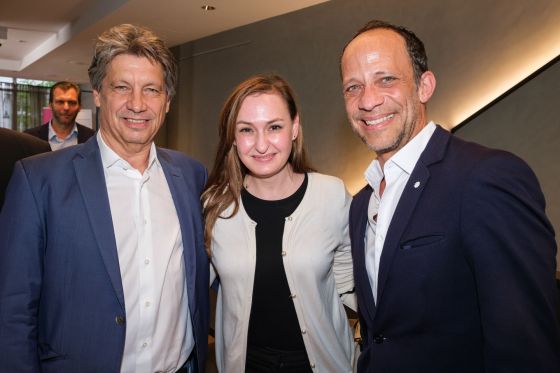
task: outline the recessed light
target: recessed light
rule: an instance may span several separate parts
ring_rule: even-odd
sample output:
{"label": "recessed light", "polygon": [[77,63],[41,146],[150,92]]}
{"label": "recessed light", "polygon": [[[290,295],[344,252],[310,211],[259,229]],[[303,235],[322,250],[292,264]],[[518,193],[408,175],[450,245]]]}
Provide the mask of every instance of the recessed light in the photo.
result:
{"label": "recessed light", "polygon": [[201,8],[206,11],[211,11],[217,9],[213,6],[209,5],[203,5]]}

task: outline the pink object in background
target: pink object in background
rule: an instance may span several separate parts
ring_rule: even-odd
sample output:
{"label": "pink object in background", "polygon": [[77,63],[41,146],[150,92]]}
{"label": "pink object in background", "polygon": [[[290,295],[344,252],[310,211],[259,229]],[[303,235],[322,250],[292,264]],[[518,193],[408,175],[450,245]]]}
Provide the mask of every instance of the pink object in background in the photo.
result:
{"label": "pink object in background", "polygon": [[42,110],[42,120],[41,124],[44,124],[51,121],[52,115],[52,111],[50,107],[43,107]]}

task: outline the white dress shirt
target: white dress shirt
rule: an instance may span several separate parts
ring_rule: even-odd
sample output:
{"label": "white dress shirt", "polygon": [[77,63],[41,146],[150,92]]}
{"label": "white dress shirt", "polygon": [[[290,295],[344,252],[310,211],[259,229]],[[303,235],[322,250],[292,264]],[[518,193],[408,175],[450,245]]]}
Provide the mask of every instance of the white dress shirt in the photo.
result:
{"label": "white dress shirt", "polygon": [[121,372],[132,373],[174,372],[183,365],[194,347],[194,341],[188,303],[181,231],[175,207],[162,167],[157,158],[155,144],[150,149],[148,168],[142,174],[110,149],[103,140],[101,129],[97,135],[106,181],[116,241],[126,309],[126,333]]}
{"label": "white dress shirt", "polygon": [[[403,191],[416,164],[436,128],[434,123],[430,122],[401,149],[385,162],[383,171],[377,158],[370,164],[365,173],[365,177],[369,185],[373,188],[368,207],[368,221],[365,239],[366,255],[365,263],[374,299],[377,304],[377,289],[380,260],[387,232],[394,213]],[[382,196],[380,196],[380,183],[385,178],[385,188]]]}
{"label": "white dress shirt", "polygon": [[59,138],[52,126],[52,120],[49,124],[48,141],[50,145],[52,151],[61,149],[78,144],[78,131],[76,123],[75,123],[73,128],[69,135],[65,138]]}

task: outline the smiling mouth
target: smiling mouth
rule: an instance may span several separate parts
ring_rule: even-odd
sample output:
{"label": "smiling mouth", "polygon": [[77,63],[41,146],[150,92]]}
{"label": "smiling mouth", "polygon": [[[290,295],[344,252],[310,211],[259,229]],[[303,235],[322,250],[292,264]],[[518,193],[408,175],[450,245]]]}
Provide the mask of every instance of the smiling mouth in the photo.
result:
{"label": "smiling mouth", "polygon": [[392,119],[394,116],[394,114],[391,114],[384,117],[377,119],[369,121],[364,121],[367,127],[368,126],[374,126],[382,123],[385,121]]}
{"label": "smiling mouth", "polygon": [[143,124],[147,122],[149,120],[145,119],[139,119],[127,118],[123,118],[128,122],[134,124]]}
{"label": "smiling mouth", "polygon": [[254,155],[253,158],[258,161],[267,161],[273,158],[274,154],[267,154],[265,155]]}

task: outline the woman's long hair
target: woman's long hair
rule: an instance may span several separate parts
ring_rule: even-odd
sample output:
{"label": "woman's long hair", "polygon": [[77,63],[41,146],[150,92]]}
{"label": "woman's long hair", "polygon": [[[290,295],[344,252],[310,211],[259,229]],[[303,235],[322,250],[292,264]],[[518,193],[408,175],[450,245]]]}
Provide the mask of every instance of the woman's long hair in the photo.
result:
{"label": "woman's long hair", "polygon": [[[211,245],[213,228],[218,218],[231,218],[238,212],[240,195],[247,169],[240,160],[234,145],[237,117],[243,101],[249,96],[253,95],[274,93],[283,98],[287,105],[290,117],[293,121],[299,115],[293,92],[286,81],[277,75],[256,75],[242,82],[235,88],[226,101],[220,115],[219,126],[219,142],[213,167],[205,190],[201,196],[205,221],[205,241],[207,252],[211,256]],[[295,173],[302,173],[314,171],[308,162],[303,144],[303,131],[300,124],[298,135],[292,143],[292,150],[288,161]],[[229,216],[220,216],[232,203],[234,208]]]}

